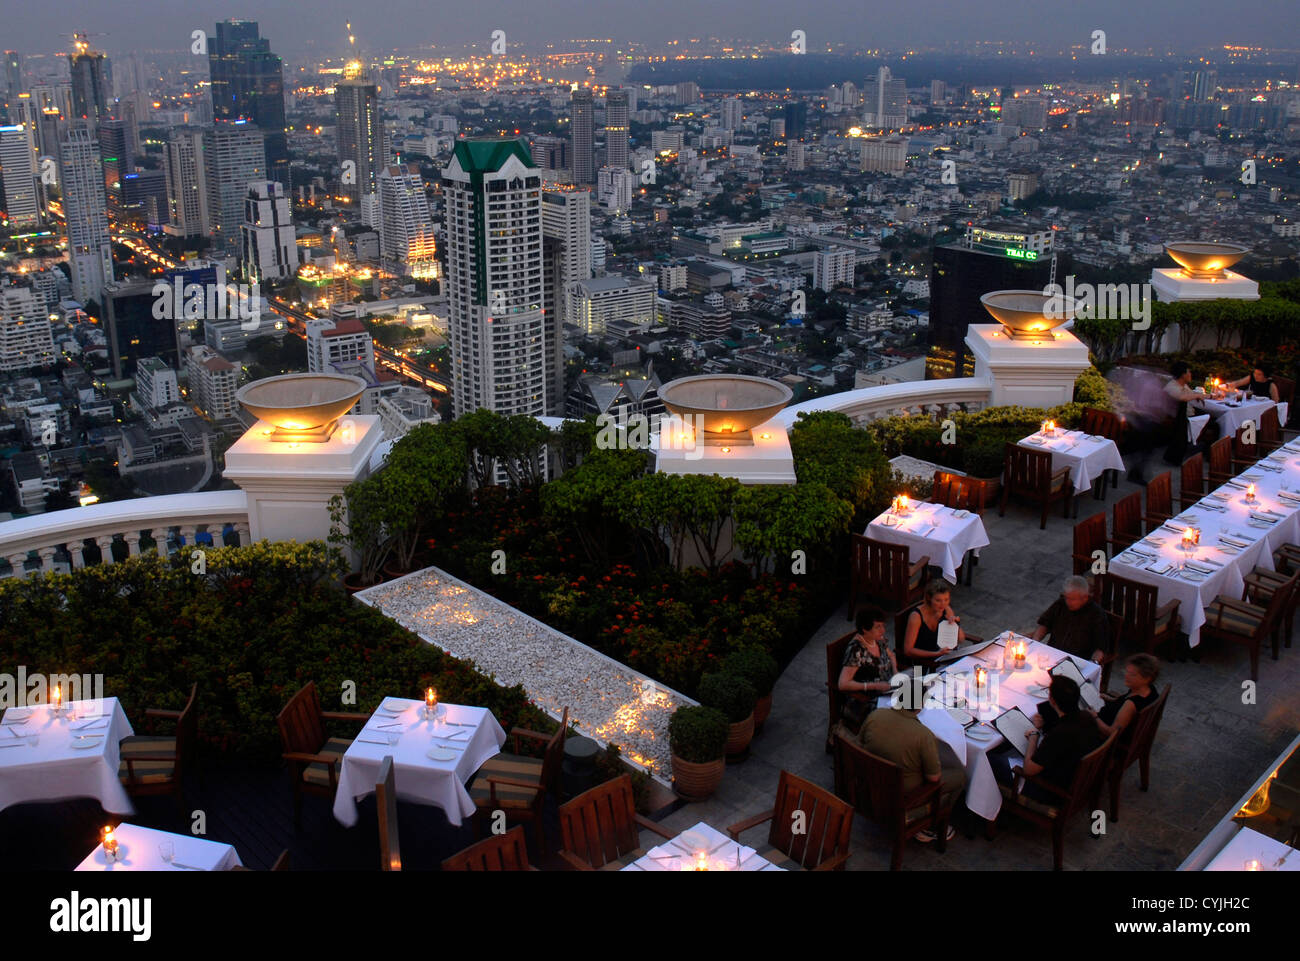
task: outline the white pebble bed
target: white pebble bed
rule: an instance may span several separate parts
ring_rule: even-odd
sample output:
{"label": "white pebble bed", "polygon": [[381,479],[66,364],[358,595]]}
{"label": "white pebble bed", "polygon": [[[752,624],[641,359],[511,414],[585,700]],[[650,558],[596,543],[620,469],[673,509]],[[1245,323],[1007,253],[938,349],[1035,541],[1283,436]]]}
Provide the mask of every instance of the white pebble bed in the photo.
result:
{"label": "white pebble bed", "polygon": [[889,463],[894,471],[899,472],[909,479],[916,479],[931,481],[936,470],[942,470],[954,474],[962,474],[963,472],[948,468],[906,455],[901,455],[890,459]]}
{"label": "white pebble bed", "polygon": [[522,685],[533,703],[558,721],[565,706],[578,731],[604,745],[611,742],[619,747],[624,759],[643,767],[666,783],[671,771],[668,722],[677,706],[697,703],[433,566],[355,594],[356,599],[373,606],[426,641],[460,659],[466,660],[504,686]]}

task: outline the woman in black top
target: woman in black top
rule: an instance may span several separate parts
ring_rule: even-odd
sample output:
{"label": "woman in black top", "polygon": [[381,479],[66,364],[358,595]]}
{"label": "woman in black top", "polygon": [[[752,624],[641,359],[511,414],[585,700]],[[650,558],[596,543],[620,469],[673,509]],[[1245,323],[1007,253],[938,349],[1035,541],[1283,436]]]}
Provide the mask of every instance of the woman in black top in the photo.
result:
{"label": "woman in black top", "polygon": [[859,613],[856,620],[857,632],[847,645],[837,688],[850,696],[842,711],[844,721],[854,727],[858,726],[875,704],[877,696],[892,690],[889,681],[898,671],[894,653],[885,642],[885,613],[877,608],[867,608]]}
{"label": "woman in black top", "polygon": [[1140,711],[1159,699],[1154,685],[1159,673],[1159,661],[1149,654],[1136,654],[1127,659],[1123,679],[1127,691],[1126,695],[1115,697],[1104,695],[1108,701],[1099,712],[1094,712],[1098,729],[1107,737],[1116,732],[1124,732],[1135,720]]}
{"label": "woman in black top", "polygon": [[909,614],[905,631],[903,649],[904,656],[914,662],[923,664],[934,661],[944,652],[939,649],[937,633],[940,622],[947,619],[957,625],[958,644],[965,642],[965,635],[959,624],[960,618],[954,614],[950,606],[951,593],[949,585],[940,578],[929,582],[925,589],[923,602]]}
{"label": "woman in black top", "polygon": [[1255,398],[1268,398],[1277,403],[1279,399],[1278,389],[1269,372],[1266,368],[1260,367],[1253,370],[1250,375],[1231,382],[1229,386],[1246,389],[1249,394]]}

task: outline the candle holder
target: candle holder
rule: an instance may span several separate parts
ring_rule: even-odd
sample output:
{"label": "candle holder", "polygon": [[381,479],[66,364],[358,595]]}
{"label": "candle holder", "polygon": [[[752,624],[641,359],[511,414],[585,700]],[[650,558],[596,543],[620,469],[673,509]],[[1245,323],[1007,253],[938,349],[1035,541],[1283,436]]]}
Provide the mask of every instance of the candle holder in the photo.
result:
{"label": "candle holder", "polygon": [[1251,859],[1244,862],[1244,871],[1261,871],[1262,867],[1260,861],[1256,859]]}
{"label": "candle holder", "polygon": [[64,707],[61,685],[56,684],[51,693],[49,702],[51,713],[56,716],[59,716],[63,713]]}
{"label": "candle holder", "polygon": [[910,502],[907,494],[901,494],[893,498],[891,510],[897,515],[902,516],[906,516],[910,509]]}
{"label": "candle holder", "polygon": [[1253,482],[1248,484],[1245,496],[1246,503],[1253,504],[1257,501],[1255,484]]}
{"label": "candle holder", "polygon": [[115,837],[114,830],[111,826],[107,826],[101,831],[102,844],[106,860],[113,863],[117,860],[119,848],[119,843]]}
{"label": "candle holder", "polygon": [[1018,670],[1024,669],[1026,665],[1026,654],[1027,654],[1025,642],[1021,641],[1016,643],[1013,647],[1012,651],[1014,668]]}
{"label": "candle holder", "polygon": [[436,690],[432,688],[427,688],[425,698],[425,706],[424,710],[426,720],[432,720],[437,716],[438,710],[438,703]]}

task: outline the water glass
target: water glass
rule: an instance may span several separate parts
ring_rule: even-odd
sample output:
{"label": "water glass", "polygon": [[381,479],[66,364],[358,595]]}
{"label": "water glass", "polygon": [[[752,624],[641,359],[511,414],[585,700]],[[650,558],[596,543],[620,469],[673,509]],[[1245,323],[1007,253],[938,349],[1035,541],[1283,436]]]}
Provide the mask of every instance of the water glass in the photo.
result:
{"label": "water glass", "polygon": [[1040,670],[1047,671],[1051,665],[1051,656],[1048,652],[1040,650],[1036,655],[1036,665]]}
{"label": "water glass", "polygon": [[158,843],[158,847],[159,853],[163,861],[167,863],[171,863],[174,856],[174,842],[169,840]]}

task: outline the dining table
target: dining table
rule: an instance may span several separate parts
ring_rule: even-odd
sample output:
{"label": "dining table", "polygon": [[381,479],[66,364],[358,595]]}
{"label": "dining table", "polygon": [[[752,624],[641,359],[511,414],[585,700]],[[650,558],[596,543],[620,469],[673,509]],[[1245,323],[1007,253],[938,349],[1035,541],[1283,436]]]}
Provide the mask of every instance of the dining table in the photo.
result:
{"label": "dining table", "polygon": [[912,558],[928,556],[932,564],[941,568],[944,579],[955,584],[957,580],[957,570],[963,563],[968,552],[978,553],[980,549],[989,545],[990,541],[981,517],[973,511],[959,510],[937,503],[915,502],[902,515],[890,507],[869,523],[865,534],[875,540],[908,547]]}
{"label": "dining table", "polygon": [[120,757],[119,742],[134,733],[117,697],[66,702],[59,708],[46,704],[7,708],[0,720],[0,810],[21,803],[58,801],[89,796],[97,800],[105,811],[129,816],[135,811],[119,776]]}
{"label": "dining table", "polygon": [[[1046,701],[1051,669],[1068,657],[1086,680],[1096,690],[1102,669],[1098,664],[1012,631],[1004,631],[980,650],[947,664],[937,673],[928,688],[917,719],[951,749],[966,773],[966,807],[984,820],[995,820],[1002,806],[1002,796],[987,756],[1006,741],[991,723],[1003,713],[1015,706],[1032,719],[1040,703]],[[1008,644],[1025,643],[1024,665],[1018,668],[1006,653]],[[986,688],[976,690],[973,679],[976,666],[987,670]],[[880,696],[878,708],[893,707],[893,695]]]}
{"label": "dining table", "polygon": [[76,871],[224,871],[243,865],[234,846],[189,835],[162,831],[122,822],[113,829],[117,845],[116,857],[110,859],[100,842],[77,867]]}
{"label": "dining table", "polygon": [[1300,857],[1295,857],[1297,849],[1243,825],[1239,830],[1206,866],[1203,870],[1220,872],[1227,871],[1300,871]]}
{"label": "dining table", "polygon": [[[1278,407],[1279,424],[1285,424],[1288,413],[1287,402],[1275,403],[1270,397],[1255,397],[1248,395],[1238,398],[1231,396],[1216,398],[1207,396],[1197,400],[1194,404],[1215,420],[1220,432],[1220,437],[1231,437],[1248,421],[1253,422],[1257,428],[1265,411],[1274,406]],[[1197,440],[1200,432],[1198,428],[1191,440]]]}
{"label": "dining table", "polygon": [[[1108,570],[1125,578],[1156,587],[1161,606],[1177,597],[1183,629],[1192,648],[1200,643],[1200,631],[1206,621],[1205,608],[1220,594],[1240,599],[1244,588],[1244,576],[1257,566],[1273,570],[1272,552],[1285,543],[1295,543],[1300,535],[1300,442],[1292,442],[1257,462],[1112,558]],[[1184,531],[1194,528],[1199,542],[1185,544]]]}
{"label": "dining table", "polygon": [[646,854],[623,867],[621,871],[683,871],[696,870],[701,862],[701,855],[708,871],[781,871],[786,870],[762,858],[755,849],[736,841],[702,821],[677,835],[671,840],[650,849]]}
{"label": "dining table", "polygon": [[424,701],[389,697],[377,708],[343,755],[333,809],[334,817],[345,826],[354,826],[359,818],[356,801],[374,792],[384,758],[392,755],[397,800],[442,808],[452,826],[458,826],[476,810],[465,784],[485,761],[497,754],[506,740],[506,733],[488,709],[447,703],[438,704],[436,716],[427,718]]}
{"label": "dining table", "polygon": [[1056,428],[1049,435],[1040,430],[1020,440],[1017,445],[1027,448],[1048,451],[1051,455],[1052,472],[1068,468],[1076,492],[1088,490],[1106,469],[1124,471],[1124,464],[1117,445],[1113,440],[1099,435],[1092,435],[1079,431]]}

